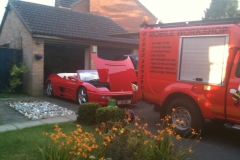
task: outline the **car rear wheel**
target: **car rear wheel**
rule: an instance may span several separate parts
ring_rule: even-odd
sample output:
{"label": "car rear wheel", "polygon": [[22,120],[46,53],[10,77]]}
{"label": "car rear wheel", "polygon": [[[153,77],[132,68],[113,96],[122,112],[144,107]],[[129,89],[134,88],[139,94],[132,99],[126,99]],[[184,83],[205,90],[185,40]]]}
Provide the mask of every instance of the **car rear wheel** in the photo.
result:
{"label": "car rear wheel", "polygon": [[81,86],[78,90],[77,99],[78,99],[78,103],[80,104],[88,102],[87,92],[86,88],[82,87]]}
{"label": "car rear wheel", "polygon": [[47,94],[49,97],[53,97],[53,91],[52,82],[50,80],[47,85]]}
{"label": "car rear wheel", "polygon": [[169,105],[167,109],[167,114],[171,116],[170,121],[170,123],[174,124],[176,133],[182,136],[189,137],[187,136],[191,136],[192,130],[190,129],[194,129],[198,134],[204,125],[204,118],[203,118],[200,110],[196,104],[191,100],[183,98],[179,98],[172,101]]}

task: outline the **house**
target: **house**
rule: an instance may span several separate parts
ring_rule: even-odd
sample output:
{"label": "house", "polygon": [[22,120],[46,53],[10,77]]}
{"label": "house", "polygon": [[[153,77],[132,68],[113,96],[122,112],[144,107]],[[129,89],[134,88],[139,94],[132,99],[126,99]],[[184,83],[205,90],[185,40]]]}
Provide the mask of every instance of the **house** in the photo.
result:
{"label": "house", "polygon": [[[33,96],[39,96],[43,95],[44,82],[48,75],[52,73],[67,72],[74,72],[80,69],[96,69],[89,54],[94,53],[99,57],[107,59],[114,59],[125,54],[137,53],[138,47],[138,40],[132,39],[116,38],[107,35],[124,34],[128,33],[125,29],[108,17],[91,13],[75,11],[70,9],[53,7],[32,3],[21,1],[8,2],[0,28],[0,45],[9,47],[22,49],[23,53],[23,61],[27,66],[28,72],[24,74],[24,81],[23,85],[24,91]],[[140,24],[142,20],[139,20],[138,24]]]}
{"label": "house", "polygon": [[139,26],[142,20],[143,16],[148,16],[149,20],[149,24],[155,24],[157,20],[157,18],[144,6],[138,1],[140,0],[55,0],[55,6],[58,7],[62,7],[69,8],[73,10],[91,13],[110,17],[110,18],[121,26],[126,30],[130,32],[139,32]]}

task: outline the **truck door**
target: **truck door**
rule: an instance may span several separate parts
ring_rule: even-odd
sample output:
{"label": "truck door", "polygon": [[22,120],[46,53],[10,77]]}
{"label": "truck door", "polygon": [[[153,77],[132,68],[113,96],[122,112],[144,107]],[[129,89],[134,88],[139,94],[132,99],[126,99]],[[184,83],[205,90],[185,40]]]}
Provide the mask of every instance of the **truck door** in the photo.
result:
{"label": "truck door", "polygon": [[234,60],[233,66],[230,75],[229,82],[226,95],[227,95],[226,116],[227,120],[230,121],[237,123],[240,123],[240,51],[238,51]]}

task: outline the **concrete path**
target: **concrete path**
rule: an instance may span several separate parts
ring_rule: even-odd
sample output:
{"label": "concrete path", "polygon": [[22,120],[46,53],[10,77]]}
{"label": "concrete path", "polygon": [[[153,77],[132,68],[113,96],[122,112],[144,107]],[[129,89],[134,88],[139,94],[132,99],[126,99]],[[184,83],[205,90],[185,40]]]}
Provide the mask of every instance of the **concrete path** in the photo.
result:
{"label": "concrete path", "polygon": [[51,118],[47,119],[35,120],[29,120],[25,122],[14,122],[6,124],[0,125],[0,132],[3,132],[11,130],[21,129],[29,127],[31,127],[44,124],[55,124],[63,122],[74,121],[76,121],[76,116],[78,115],[65,115],[67,116],[59,117]]}

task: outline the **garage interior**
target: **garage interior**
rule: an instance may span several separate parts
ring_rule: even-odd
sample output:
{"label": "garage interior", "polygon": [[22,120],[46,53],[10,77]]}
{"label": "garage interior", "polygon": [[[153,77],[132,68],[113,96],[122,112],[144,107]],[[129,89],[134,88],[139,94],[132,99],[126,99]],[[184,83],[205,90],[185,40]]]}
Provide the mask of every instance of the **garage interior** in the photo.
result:
{"label": "garage interior", "polygon": [[90,47],[86,45],[79,45],[73,44],[61,43],[45,42],[44,45],[44,82],[50,74],[63,73],[69,73],[84,69],[85,48]]}
{"label": "garage interior", "polygon": [[[46,41],[48,42],[44,42],[44,83],[50,74],[63,73],[68,73],[75,72],[78,70],[84,70],[85,62],[85,49],[90,47],[89,45],[73,44],[66,43],[50,42]],[[98,57],[108,60],[122,60],[126,58],[122,55],[126,55],[131,54],[132,50],[133,49],[118,48],[114,48],[108,47],[98,46],[97,50],[98,54]]]}
{"label": "garage interior", "polygon": [[98,46],[98,57],[103,58],[101,59],[112,60],[120,60],[124,59],[124,55],[127,55],[132,53],[132,49],[118,48],[112,48],[100,46]]}

